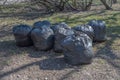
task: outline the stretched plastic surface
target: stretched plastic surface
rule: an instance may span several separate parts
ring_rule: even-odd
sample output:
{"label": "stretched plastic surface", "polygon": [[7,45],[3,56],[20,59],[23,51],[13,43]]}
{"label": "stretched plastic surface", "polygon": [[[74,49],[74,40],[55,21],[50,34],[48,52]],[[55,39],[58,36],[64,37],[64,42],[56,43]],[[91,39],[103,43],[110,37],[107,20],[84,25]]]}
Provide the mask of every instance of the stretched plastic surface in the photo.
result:
{"label": "stretched plastic surface", "polygon": [[94,41],[99,42],[105,41],[106,39],[106,25],[104,21],[100,20],[92,20],[87,24],[89,25],[94,29],[94,33],[95,37],[94,35]]}
{"label": "stretched plastic surface", "polygon": [[75,65],[84,64],[88,64],[92,62],[92,59],[94,55],[92,47],[92,41],[90,37],[86,34],[81,32],[77,32],[73,35],[67,36],[63,41],[61,44],[64,50],[64,57],[65,61],[69,63],[70,64]]}
{"label": "stretched plastic surface", "polygon": [[94,31],[92,27],[88,25],[78,25],[78,26],[71,28],[73,29],[77,31],[78,31],[82,32],[86,34],[93,40],[94,36]]}
{"label": "stretched plastic surface", "polygon": [[74,34],[73,30],[70,29],[72,28],[68,28],[70,27],[66,24],[64,23],[61,23],[57,24],[51,28],[54,30],[55,36],[54,50],[54,51],[59,53],[63,52],[63,48],[61,47],[61,43],[63,39],[69,35],[70,35]]}
{"label": "stretched plastic surface", "polygon": [[31,33],[31,37],[33,41],[34,45],[35,46],[37,50],[41,50],[45,51],[50,49],[53,48],[54,42],[54,35],[53,30],[49,27],[46,26],[46,27],[37,28],[33,29]]}
{"label": "stretched plastic surface", "polygon": [[18,46],[23,47],[32,46],[33,44],[33,43],[30,37],[30,33],[32,29],[30,26],[21,24],[22,25],[18,25],[14,27],[13,28],[13,33],[15,37],[17,47]]}
{"label": "stretched plastic surface", "polygon": [[33,24],[33,27],[36,28],[46,27],[50,27],[51,25],[51,23],[47,20],[43,20],[45,21],[38,21]]}

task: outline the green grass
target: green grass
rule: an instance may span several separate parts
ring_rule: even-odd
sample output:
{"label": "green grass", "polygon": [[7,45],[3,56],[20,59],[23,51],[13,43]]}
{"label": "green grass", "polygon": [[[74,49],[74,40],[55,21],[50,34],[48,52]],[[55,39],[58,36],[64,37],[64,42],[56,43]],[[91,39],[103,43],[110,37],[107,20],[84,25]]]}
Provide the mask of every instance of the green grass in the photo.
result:
{"label": "green grass", "polygon": [[[55,13],[52,15],[44,15],[42,16],[38,13],[37,15],[33,13],[34,14],[30,14],[30,12],[25,12],[19,13],[19,11],[14,14],[13,13],[9,13],[12,11],[10,11],[11,7],[10,8],[6,9],[2,8],[7,12],[9,12],[8,14],[0,14],[0,31],[3,35],[5,33],[4,30],[7,32],[7,30],[10,30],[11,31],[13,26],[19,24],[27,24],[32,26],[34,22],[41,20],[48,20],[52,23],[65,22],[71,27],[81,24],[87,24],[88,22],[89,21],[93,19],[100,20],[102,20],[106,22],[107,28],[107,35],[109,36],[114,34],[118,36],[120,35],[120,11],[106,11],[108,10],[95,11],[79,12],[69,12],[59,13]],[[112,48],[118,48],[118,51],[120,49],[119,46],[115,46],[117,45],[115,44],[120,44],[120,39],[118,39],[116,37],[112,37],[112,38],[116,38],[113,42],[112,43],[116,45],[109,45],[114,47]],[[12,38],[8,36],[5,36],[0,38],[0,41],[8,41],[13,39],[13,36]],[[18,7],[18,9],[21,5],[21,4]],[[17,5],[13,5],[12,7],[15,6]],[[35,18],[32,17],[36,16],[35,17]],[[109,42],[110,44],[111,42],[111,41]],[[23,3],[22,6],[24,5]],[[104,43],[103,46],[105,45]]]}
{"label": "green grass", "polygon": [[[95,69],[99,68],[100,72],[103,68],[106,68],[102,65],[111,65],[116,69],[117,69],[116,66],[120,67],[119,64],[119,62],[113,63],[111,62],[115,61],[119,61],[120,51],[120,11],[108,11],[104,10],[100,11],[96,11],[82,12],[75,13],[77,12],[57,13],[56,13],[52,15],[44,15],[42,16],[34,14],[30,15],[29,14],[28,12],[18,16],[9,14],[13,16],[10,16],[6,14],[0,14],[0,68],[1,66],[4,67],[5,65],[9,65],[12,64],[12,59],[13,57],[14,61],[25,58],[26,62],[27,60],[29,61],[30,59],[30,61],[34,60],[33,58],[28,55],[32,55],[38,58],[42,58],[42,56],[47,55],[47,56],[51,54],[42,54],[42,52],[40,51],[36,51],[33,47],[25,48],[20,48],[16,46],[15,45],[14,36],[13,38],[12,32],[11,32],[14,25],[23,24],[27,24],[32,26],[34,22],[41,20],[49,20],[52,24],[60,22],[65,22],[71,27],[81,24],[87,24],[88,22],[89,21],[93,19],[101,20],[105,21],[107,26],[107,30],[108,40],[105,42],[99,44],[94,44],[93,48],[95,53],[95,57],[94,62],[91,66],[92,67],[86,67],[89,69]],[[55,56],[57,56],[52,54],[51,57]],[[35,18],[32,17],[36,16],[35,17]],[[118,54],[115,53],[118,52]],[[22,63],[24,62],[19,62]],[[40,70],[39,72],[41,72]],[[90,73],[92,73],[91,71]],[[9,10],[8,11],[9,13]]]}
{"label": "green grass", "polygon": [[16,12],[18,9],[18,11],[25,8],[26,7],[30,6],[30,4],[28,3],[21,3],[17,4],[14,4],[10,5],[12,4],[8,5],[0,5],[0,8],[1,12],[8,13],[12,12]]}
{"label": "green grass", "polygon": [[[35,21],[44,20],[48,20],[52,23],[65,22],[70,26],[72,27],[80,24],[87,24],[88,22],[89,21],[93,19],[102,20],[106,22],[107,28],[107,35],[111,35],[114,34],[119,35],[120,33],[120,11],[108,11],[105,10],[101,11],[97,11],[99,12],[91,11],[89,13],[87,12],[81,12],[77,13],[73,12],[63,13],[56,13],[52,15],[43,16],[39,16],[33,19],[31,17],[35,16],[36,15],[29,16],[25,17],[27,16],[18,16],[18,17],[16,16],[1,18],[0,21],[1,24],[0,23],[1,28],[0,26],[0,29],[4,28],[2,26],[4,26],[9,29],[11,30],[14,25],[21,24],[27,24],[32,26],[32,25]],[[4,37],[0,39],[0,41],[3,40],[9,40],[9,38]],[[120,42],[119,38],[117,41],[118,41],[117,44],[120,44],[119,42]],[[115,46],[118,48],[119,48],[119,46]],[[27,15],[27,13],[25,14]],[[28,18],[30,19],[27,19]]]}
{"label": "green grass", "polygon": [[[120,11],[110,11],[104,10],[100,11],[96,11],[78,12],[55,13],[52,15],[44,15],[42,16],[38,13],[37,15],[33,13],[34,14],[28,14],[31,12],[25,12],[23,11],[21,15],[21,11],[19,11],[21,5],[18,5],[20,6],[16,8],[18,9],[13,8],[13,9],[8,7],[6,8],[2,8],[3,13],[4,12],[6,12],[9,14],[4,14],[0,13],[0,67],[2,66],[3,68],[6,64],[7,65],[11,64],[12,60],[11,59],[11,55],[13,59],[15,55],[16,57],[17,55],[16,61],[22,57],[25,57],[26,60],[30,59],[32,62],[33,58],[31,60],[30,56],[28,59],[28,55],[34,55],[40,58],[41,58],[40,55],[44,56],[42,55],[45,55],[40,53],[42,52],[34,50],[33,47],[25,48],[20,48],[16,46],[15,45],[14,36],[13,38],[12,32],[11,32],[14,25],[23,24],[27,24],[32,26],[34,22],[41,20],[49,20],[52,24],[60,22],[65,22],[71,27],[81,24],[87,24],[88,22],[89,21],[93,19],[101,20],[105,21],[107,26],[107,30],[108,40],[105,42],[99,44],[94,44],[93,49],[94,47],[94,51],[96,54],[95,61],[99,64],[94,64],[95,62],[93,63],[91,67],[94,68],[100,68],[100,70],[106,67],[103,67],[103,63],[105,66],[107,63],[116,69],[116,66],[119,67],[119,62],[115,62],[117,63],[115,64],[111,62],[117,60],[119,61],[120,54]],[[14,11],[17,10],[15,14],[14,14],[10,12]],[[51,55],[49,54],[44,54],[47,55]],[[91,69],[90,67],[87,68]],[[15,15],[18,14],[20,15]],[[26,57],[27,54],[27,59]],[[21,61],[20,63],[22,63]],[[52,56],[53,58],[53,55]]]}
{"label": "green grass", "polygon": [[[105,21],[107,25],[108,28],[112,28],[117,29],[113,32],[116,33],[120,33],[118,29],[119,27],[120,29],[120,12],[118,11],[106,11],[102,10],[104,11],[92,12],[88,12],[90,13],[85,12],[77,13],[56,13],[51,16],[48,16],[50,15],[44,17],[42,16],[38,16],[37,18],[33,19],[26,20],[26,18],[30,18],[33,16],[35,16],[34,14],[32,15],[25,16],[25,17],[25,18],[21,19],[21,17],[23,17],[22,15],[18,17],[13,17],[15,16],[11,17],[1,18],[0,21],[2,25],[9,24],[7,25],[18,24],[23,23],[31,25],[36,21],[43,20],[48,20],[53,23],[61,22],[65,22],[72,27],[80,24],[84,24],[89,23],[87,22],[93,19],[100,20],[101,20]],[[29,13],[23,13],[26,15]]]}

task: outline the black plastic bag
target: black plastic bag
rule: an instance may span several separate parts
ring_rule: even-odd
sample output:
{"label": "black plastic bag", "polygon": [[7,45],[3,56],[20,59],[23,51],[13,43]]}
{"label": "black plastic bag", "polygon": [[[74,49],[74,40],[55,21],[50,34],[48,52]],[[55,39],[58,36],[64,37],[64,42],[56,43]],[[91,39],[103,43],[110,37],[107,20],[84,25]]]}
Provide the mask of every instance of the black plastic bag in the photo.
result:
{"label": "black plastic bag", "polygon": [[18,46],[23,47],[32,46],[33,44],[33,43],[30,37],[30,33],[32,29],[30,26],[21,24],[22,25],[18,25],[14,27],[13,28],[13,33],[15,37],[17,47]]}
{"label": "black plastic bag", "polygon": [[95,37],[94,35],[94,41],[97,42],[101,42],[106,40],[106,25],[104,21],[100,20],[92,20],[87,24],[89,25],[94,29],[94,33]]}
{"label": "black plastic bag", "polygon": [[63,41],[61,44],[64,50],[64,58],[66,62],[72,65],[87,64],[91,63],[94,55],[92,47],[92,39],[86,34],[81,32],[77,32],[73,35],[67,36]]}
{"label": "black plastic bag", "polygon": [[60,22],[62,23],[58,23],[52,24],[54,25],[50,28],[52,28],[54,32],[59,28],[72,29],[64,22]]}
{"label": "black plastic bag", "polygon": [[62,23],[57,24],[52,27],[53,30],[55,34],[55,40],[54,47],[54,51],[59,53],[63,52],[63,48],[61,47],[61,43],[64,38],[69,35],[72,35],[74,33],[72,29],[71,31],[71,27],[70,29],[69,27],[66,23],[62,22]]}
{"label": "black plastic bag", "polygon": [[49,49],[53,48],[54,42],[54,34],[53,30],[49,27],[46,26],[46,27],[37,28],[33,29],[31,33],[31,37],[33,41],[34,45],[35,46],[37,50],[43,50],[41,51],[51,50]]}
{"label": "black plastic bag", "polygon": [[45,20],[41,21],[38,21],[33,24],[33,28],[37,28],[46,27],[50,27],[51,25],[51,23],[49,21]]}
{"label": "black plastic bag", "polygon": [[78,25],[78,26],[71,28],[73,29],[77,31],[78,31],[82,32],[86,34],[93,40],[94,36],[94,31],[92,27],[88,25]]}

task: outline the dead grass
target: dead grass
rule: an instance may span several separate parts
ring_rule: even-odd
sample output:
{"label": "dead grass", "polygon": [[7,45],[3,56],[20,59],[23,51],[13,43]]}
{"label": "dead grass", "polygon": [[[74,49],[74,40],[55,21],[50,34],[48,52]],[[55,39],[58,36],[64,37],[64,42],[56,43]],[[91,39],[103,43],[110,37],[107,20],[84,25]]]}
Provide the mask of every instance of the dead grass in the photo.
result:
{"label": "dead grass", "polygon": [[[28,14],[17,16],[7,16],[0,15],[0,80],[50,80],[98,80],[119,80],[120,78],[120,28],[120,11],[111,11],[101,10],[103,11],[99,11],[79,12],[59,13],[54,13],[56,14],[43,16],[38,15],[34,17],[34,15],[26,15]],[[12,27],[17,24],[21,24],[22,23],[32,25],[35,21],[42,20],[46,20],[44,19],[50,20],[52,23],[61,22],[63,21],[69,24],[71,27],[79,24],[83,24],[88,22],[90,20],[94,19],[98,19],[106,21],[107,27],[107,32],[108,38],[107,42],[94,44],[95,57],[92,64],[84,66],[72,66],[65,63],[63,59],[63,55],[62,54],[54,53],[52,50],[47,52],[35,51],[34,47],[22,48],[17,47],[15,44],[14,38],[12,34]]]}

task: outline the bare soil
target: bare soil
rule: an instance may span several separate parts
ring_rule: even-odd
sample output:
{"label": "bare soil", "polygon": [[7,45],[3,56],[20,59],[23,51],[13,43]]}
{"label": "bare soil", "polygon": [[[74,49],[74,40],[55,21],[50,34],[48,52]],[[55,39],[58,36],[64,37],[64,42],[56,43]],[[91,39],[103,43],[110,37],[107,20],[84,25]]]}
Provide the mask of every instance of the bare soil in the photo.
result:
{"label": "bare soil", "polygon": [[[120,32],[118,29],[120,27],[115,27],[111,29],[117,29],[113,32],[117,32],[115,34],[111,32],[108,36],[108,40],[106,42],[100,43],[96,43],[92,44],[94,45],[93,47],[95,54],[92,64],[86,65],[72,66],[68,64],[64,61],[63,54],[61,53],[54,53],[53,50],[45,52],[41,51],[36,51],[34,47],[29,47],[21,48],[16,46],[15,43],[14,38],[12,34],[12,28],[14,24],[15,20],[17,24],[21,22],[19,20],[17,23],[16,19],[10,18],[10,20],[7,18],[4,20],[4,18],[0,19],[0,62],[0,80],[120,80]],[[8,23],[12,20],[14,21],[10,23]],[[12,26],[11,25],[10,27],[11,23],[13,23]],[[6,20],[8,20],[9,21],[5,21]]]}
{"label": "bare soil", "polygon": [[[120,44],[119,39],[120,41],[120,35],[114,35],[114,34],[109,36],[107,41],[103,43],[95,43],[94,46],[95,56],[93,61],[92,64],[87,65],[73,66],[69,65],[64,61],[62,53],[54,53],[53,50],[46,52],[36,51],[32,45],[32,47],[28,47],[22,48],[16,46],[15,43],[13,35],[12,36],[11,31],[7,31],[6,33],[5,31],[0,33],[1,37],[0,38],[0,80],[119,80],[120,78],[120,49]],[[114,50],[114,46],[119,46],[116,48]],[[114,45],[112,49],[111,45]]]}

